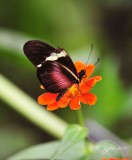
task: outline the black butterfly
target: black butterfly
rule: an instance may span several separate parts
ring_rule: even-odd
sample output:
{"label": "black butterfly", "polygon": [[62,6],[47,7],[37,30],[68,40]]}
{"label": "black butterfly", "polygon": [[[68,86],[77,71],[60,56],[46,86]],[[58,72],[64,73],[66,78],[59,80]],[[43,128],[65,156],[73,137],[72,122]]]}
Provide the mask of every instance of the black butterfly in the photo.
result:
{"label": "black butterfly", "polygon": [[66,52],[65,50],[61,48],[57,48],[57,49],[51,46],[46,43],[36,40],[31,40],[33,41],[28,41],[24,46],[24,52],[27,57],[33,64],[37,69],[37,75],[39,80],[44,87],[48,92],[55,93],[59,93],[56,99],[57,101],[62,97],[64,93],[66,93],[69,88],[74,84],[79,84],[84,76],[85,78],[86,76],[86,72],[83,68],[78,74],[77,71],[73,62],[70,57]]}

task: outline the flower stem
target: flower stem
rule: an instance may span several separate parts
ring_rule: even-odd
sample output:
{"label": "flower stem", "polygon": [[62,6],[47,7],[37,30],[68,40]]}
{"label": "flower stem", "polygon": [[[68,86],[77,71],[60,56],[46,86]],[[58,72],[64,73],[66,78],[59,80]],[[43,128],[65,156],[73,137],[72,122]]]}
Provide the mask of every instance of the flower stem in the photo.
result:
{"label": "flower stem", "polygon": [[77,110],[78,121],[80,125],[80,126],[84,126],[84,120],[83,115],[81,107],[79,110]]}
{"label": "flower stem", "polygon": [[[77,110],[78,121],[80,125],[80,126],[84,127],[84,121],[82,109],[80,108],[81,109]],[[88,143],[86,139],[84,139],[84,140],[85,154],[88,155],[89,154]]]}

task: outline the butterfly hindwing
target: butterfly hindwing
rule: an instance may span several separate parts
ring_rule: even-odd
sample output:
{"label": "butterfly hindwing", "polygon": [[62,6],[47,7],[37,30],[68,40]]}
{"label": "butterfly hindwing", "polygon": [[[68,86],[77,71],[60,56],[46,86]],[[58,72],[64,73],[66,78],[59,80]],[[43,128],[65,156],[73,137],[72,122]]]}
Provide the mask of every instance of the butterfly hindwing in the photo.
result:
{"label": "butterfly hindwing", "polygon": [[37,72],[38,78],[39,79],[41,83],[47,91],[54,93],[58,93],[68,88],[73,84],[74,76],[64,67],[60,63],[51,61],[48,61],[44,63],[42,67],[39,68]]}

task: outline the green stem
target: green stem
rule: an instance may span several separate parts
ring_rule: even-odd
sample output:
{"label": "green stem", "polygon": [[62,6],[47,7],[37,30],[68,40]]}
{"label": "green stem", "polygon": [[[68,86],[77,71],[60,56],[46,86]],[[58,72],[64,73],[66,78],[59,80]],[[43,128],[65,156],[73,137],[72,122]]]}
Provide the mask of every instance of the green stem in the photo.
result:
{"label": "green stem", "polygon": [[78,121],[80,125],[80,126],[84,126],[84,120],[83,115],[81,107],[79,110],[77,110]]}
{"label": "green stem", "polygon": [[7,79],[4,76],[0,75],[0,83],[1,99],[7,103],[11,107],[15,110],[20,113],[29,120],[33,123],[35,124],[42,129],[45,130],[54,136],[58,138],[62,138],[68,125],[67,123],[52,113],[47,111],[42,107],[39,105],[30,97],[16,86]]}
{"label": "green stem", "polygon": [[[80,125],[80,126],[84,127],[84,121],[82,109],[80,108],[81,109],[77,110],[78,121]],[[89,154],[88,143],[86,139],[84,139],[84,140],[85,154],[88,155]]]}

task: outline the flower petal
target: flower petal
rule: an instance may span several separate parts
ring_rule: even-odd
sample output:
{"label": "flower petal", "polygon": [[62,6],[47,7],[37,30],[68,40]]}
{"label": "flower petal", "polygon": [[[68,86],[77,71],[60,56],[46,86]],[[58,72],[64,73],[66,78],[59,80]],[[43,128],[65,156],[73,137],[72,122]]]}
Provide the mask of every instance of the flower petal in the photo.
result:
{"label": "flower petal", "polygon": [[90,105],[94,105],[96,103],[97,99],[96,95],[95,95],[91,93],[85,93],[84,95],[80,95],[78,98],[82,103]]}
{"label": "flower petal", "polygon": [[85,64],[84,63],[80,61],[76,61],[74,64],[76,68],[78,73],[81,72],[79,71],[85,68]]}
{"label": "flower petal", "polygon": [[100,76],[95,76],[91,78],[97,79],[96,80],[96,82],[98,82],[102,80],[102,77]]}
{"label": "flower petal", "polygon": [[68,104],[69,103],[69,99],[68,98],[63,96],[58,102],[58,106],[61,108],[65,108]]}
{"label": "flower petal", "polygon": [[39,96],[38,99],[38,103],[41,105],[46,105],[54,102],[55,101],[56,101],[57,94],[53,94],[53,93],[48,92],[46,93],[45,93]]}
{"label": "flower petal", "polygon": [[83,69],[86,70],[86,74],[88,79],[92,74],[94,70],[95,66],[94,68],[94,64],[90,64],[86,66],[83,62],[79,61],[76,61],[74,64],[76,68],[78,73]]}
{"label": "flower petal", "polygon": [[47,106],[47,110],[51,111],[55,110],[59,108],[58,103],[56,101],[52,103]]}
{"label": "flower petal", "polygon": [[71,100],[70,98],[69,106],[72,110],[76,110],[80,108],[81,106],[80,107],[80,103],[78,99],[79,98],[72,98]]}
{"label": "flower petal", "polygon": [[94,78],[92,78],[90,79],[86,81],[85,80],[85,84],[84,82],[80,84],[80,89],[82,93],[86,93],[90,91],[95,84],[96,83],[96,79]]}
{"label": "flower petal", "polygon": [[86,66],[86,73],[87,77],[85,78],[89,78],[92,74],[95,68],[93,64],[90,64]]}

